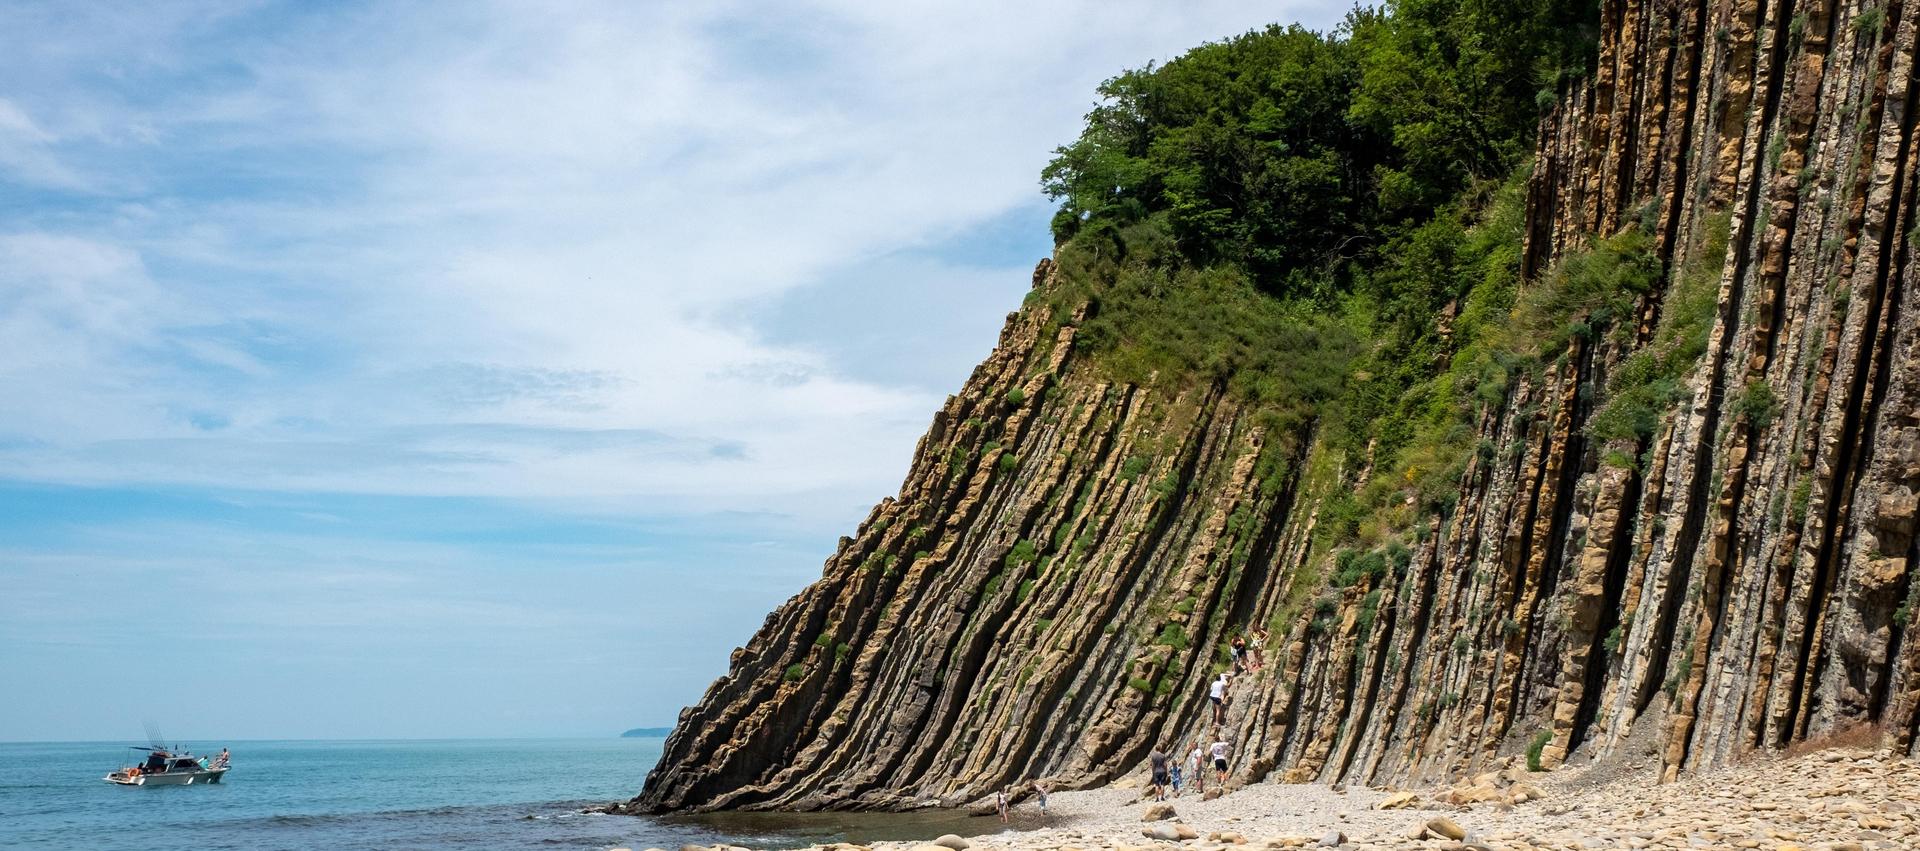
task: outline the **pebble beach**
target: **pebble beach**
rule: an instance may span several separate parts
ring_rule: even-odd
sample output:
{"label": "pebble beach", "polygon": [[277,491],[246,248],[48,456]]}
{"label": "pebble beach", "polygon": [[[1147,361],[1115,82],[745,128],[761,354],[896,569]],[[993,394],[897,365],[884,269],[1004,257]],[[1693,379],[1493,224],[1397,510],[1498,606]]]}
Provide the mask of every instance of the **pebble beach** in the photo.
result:
{"label": "pebble beach", "polygon": [[971,837],[927,837],[925,841],[813,846],[815,851],[1216,851],[1316,847],[1359,849],[1478,849],[1482,851],[1593,851],[1597,849],[1766,849],[1770,851],[1887,851],[1920,847],[1920,764],[1873,750],[1841,748],[1789,757],[1762,757],[1722,770],[1661,785],[1651,766],[1615,766],[1533,773],[1511,767],[1465,780],[1452,787],[1401,790],[1337,789],[1317,784],[1254,783],[1209,801],[1192,794],[1169,802],[1170,812],[1142,799],[1137,776],[1100,789],[1053,793],[1046,827]]}

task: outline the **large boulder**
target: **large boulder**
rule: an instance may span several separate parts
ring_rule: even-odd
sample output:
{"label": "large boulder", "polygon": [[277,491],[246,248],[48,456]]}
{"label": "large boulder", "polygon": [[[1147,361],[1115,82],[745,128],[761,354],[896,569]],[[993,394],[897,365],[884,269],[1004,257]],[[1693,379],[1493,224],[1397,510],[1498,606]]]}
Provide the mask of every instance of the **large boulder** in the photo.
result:
{"label": "large boulder", "polygon": [[1169,841],[1178,841],[1183,837],[1175,824],[1170,822],[1158,822],[1142,828],[1142,835],[1150,839]]}
{"label": "large boulder", "polygon": [[1444,816],[1439,816],[1428,820],[1425,830],[1437,837],[1452,840],[1461,840],[1467,835],[1464,828],[1456,822]]}
{"label": "large boulder", "polygon": [[1177,814],[1173,806],[1166,803],[1157,803],[1148,807],[1144,812],[1141,820],[1146,822],[1167,820],[1175,818]]}
{"label": "large boulder", "polygon": [[1378,810],[1390,810],[1412,808],[1420,803],[1420,796],[1411,792],[1400,792],[1389,796],[1376,804],[1374,808]]}

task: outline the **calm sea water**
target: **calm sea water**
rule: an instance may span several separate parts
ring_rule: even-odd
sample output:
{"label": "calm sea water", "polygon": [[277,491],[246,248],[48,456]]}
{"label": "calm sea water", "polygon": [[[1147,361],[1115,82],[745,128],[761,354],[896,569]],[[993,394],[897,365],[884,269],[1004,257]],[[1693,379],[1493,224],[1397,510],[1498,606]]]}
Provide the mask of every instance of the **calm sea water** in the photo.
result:
{"label": "calm sea water", "polygon": [[588,849],[665,847],[733,841],[762,846],[792,846],[821,841],[926,838],[948,831],[972,835],[999,829],[993,820],[950,816],[751,815],[712,819],[659,819],[581,814],[581,807],[632,797],[660,755],[661,739],[611,739],[442,741],[282,741],[189,743],[196,754],[232,748],[233,770],[216,786],[120,787],[100,780],[109,770],[133,760],[124,743],[0,743],[0,849],[83,849],[161,846],[269,851],[387,849]]}

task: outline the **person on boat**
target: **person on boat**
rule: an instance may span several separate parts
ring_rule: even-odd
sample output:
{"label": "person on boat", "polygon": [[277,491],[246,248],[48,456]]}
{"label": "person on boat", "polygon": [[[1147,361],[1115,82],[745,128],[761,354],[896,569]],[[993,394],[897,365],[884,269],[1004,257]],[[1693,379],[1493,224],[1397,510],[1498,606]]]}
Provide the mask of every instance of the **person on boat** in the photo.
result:
{"label": "person on boat", "polygon": [[221,751],[214,760],[214,766],[217,768],[223,768],[227,767],[230,759],[228,748],[223,747]]}

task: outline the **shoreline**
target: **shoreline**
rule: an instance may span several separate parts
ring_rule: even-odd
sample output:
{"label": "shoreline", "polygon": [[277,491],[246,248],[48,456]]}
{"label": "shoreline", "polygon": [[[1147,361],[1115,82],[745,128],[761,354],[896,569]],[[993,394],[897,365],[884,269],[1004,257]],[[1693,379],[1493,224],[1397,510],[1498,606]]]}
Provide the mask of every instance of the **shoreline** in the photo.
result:
{"label": "shoreline", "polygon": [[[1143,821],[1154,801],[1141,801],[1138,774],[1101,788],[1051,793],[1048,817],[1039,826],[992,831],[964,838],[953,836],[807,846],[813,851],[1095,851],[1224,851],[1310,847],[1365,849],[1474,849],[1481,851],[1585,851],[1616,848],[1751,848],[1772,851],[1887,851],[1920,847],[1920,765],[1912,759],[1859,749],[1834,749],[1787,757],[1765,757],[1662,785],[1651,762],[1595,764],[1536,774],[1513,768],[1481,774],[1459,785],[1406,791],[1268,782],[1247,785],[1209,801],[1193,794],[1170,800],[1175,816],[1168,820]],[[1030,800],[1017,808],[1024,816],[1038,816]]]}

